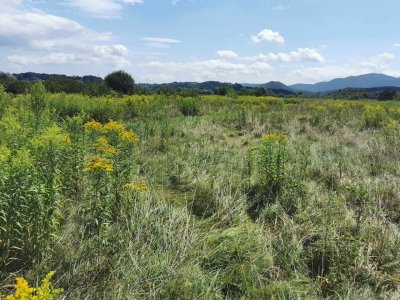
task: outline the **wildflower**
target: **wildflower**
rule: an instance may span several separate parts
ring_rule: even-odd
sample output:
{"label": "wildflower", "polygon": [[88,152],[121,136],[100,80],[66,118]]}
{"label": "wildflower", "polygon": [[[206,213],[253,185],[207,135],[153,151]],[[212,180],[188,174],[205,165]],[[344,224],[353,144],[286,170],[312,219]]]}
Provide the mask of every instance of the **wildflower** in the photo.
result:
{"label": "wildflower", "polygon": [[88,122],[84,125],[84,127],[85,129],[90,130],[99,130],[103,129],[103,125],[99,122],[92,120]]}
{"label": "wildflower", "polygon": [[17,277],[16,280],[15,288],[16,290],[14,295],[10,295],[6,297],[6,300],[23,299],[31,299],[31,297],[36,290],[35,288],[30,288],[28,283],[25,279],[21,277]]}
{"label": "wildflower", "polygon": [[55,299],[56,296],[63,292],[63,289],[53,289],[51,283],[51,279],[54,275],[55,274],[53,271],[48,273],[42,281],[42,282],[41,286],[37,288],[37,292],[38,300],[43,299]]}
{"label": "wildflower", "polygon": [[120,133],[120,137],[122,141],[134,143],[139,141],[139,139],[137,135],[132,131],[131,130],[127,131],[125,130]]}
{"label": "wildflower", "polygon": [[149,190],[149,187],[144,181],[140,180],[133,183],[129,183],[124,185],[123,187],[129,190],[135,191],[139,191],[139,192],[143,193]]}
{"label": "wildflower", "polygon": [[115,121],[111,120],[103,126],[103,129],[107,131],[122,132],[124,131],[124,126]]}
{"label": "wildflower", "polygon": [[118,151],[116,148],[109,144],[108,140],[104,137],[100,137],[97,141],[96,146],[96,150],[101,153],[112,155],[115,155]]}
{"label": "wildflower", "polygon": [[102,156],[94,155],[96,156],[92,156],[89,163],[85,169],[83,170],[86,172],[92,172],[98,170],[103,170],[107,172],[111,172],[113,171],[113,167],[110,160],[106,158],[100,157]]}
{"label": "wildflower", "polygon": [[317,111],[326,111],[327,107],[323,105],[316,105],[315,108]]}
{"label": "wildflower", "polygon": [[262,142],[271,143],[279,142],[280,143],[286,143],[287,141],[287,135],[282,133],[271,133],[266,135],[262,138]]}
{"label": "wildflower", "polygon": [[7,300],[49,300],[56,299],[59,294],[63,292],[63,289],[54,289],[51,284],[51,279],[54,275],[54,272],[49,272],[43,280],[41,285],[37,288],[29,287],[27,280],[22,277],[16,278],[15,291],[14,295],[9,295],[4,299]]}

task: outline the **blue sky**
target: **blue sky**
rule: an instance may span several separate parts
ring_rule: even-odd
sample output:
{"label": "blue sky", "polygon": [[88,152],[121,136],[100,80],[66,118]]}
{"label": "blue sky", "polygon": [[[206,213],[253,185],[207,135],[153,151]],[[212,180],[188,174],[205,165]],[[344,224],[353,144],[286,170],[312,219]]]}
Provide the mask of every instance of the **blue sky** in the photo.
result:
{"label": "blue sky", "polygon": [[332,1],[310,0],[63,0],[0,0],[0,70],[14,73],[28,71],[74,75],[96,75],[103,76],[114,70],[123,69],[132,74],[137,82],[205,81],[212,80],[231,82],[261,83],[276,80],[289,84],[298,83],[311,83],[335,78],[374,72],[400,77],[400,33],[400,19],[397,15],[400,10],[400,0],[342,0]]}

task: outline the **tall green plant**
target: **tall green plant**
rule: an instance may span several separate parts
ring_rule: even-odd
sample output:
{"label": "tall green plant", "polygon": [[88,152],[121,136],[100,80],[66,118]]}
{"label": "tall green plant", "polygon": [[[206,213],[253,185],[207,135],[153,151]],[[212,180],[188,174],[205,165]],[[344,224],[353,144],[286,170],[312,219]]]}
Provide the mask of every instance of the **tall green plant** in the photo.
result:
{"label": "tall green plant", "polygon": [[260,144],[257,155],[257,167],[260,183],[265,189],[268,192],[275,196],[283,187],[285,176],[286,155],[287,135],[276,133],[272,133],[263,137]]}
{"label": "tall green plant", "polygon": [[30,107],[35,116],[36,122],[36,127],[38,126],[40,117],[42,113],[45,109],[46,108],[47,100],[46,102],[47,96],[45,87],[42,82],[38,82],[31,87],[30,94]]}

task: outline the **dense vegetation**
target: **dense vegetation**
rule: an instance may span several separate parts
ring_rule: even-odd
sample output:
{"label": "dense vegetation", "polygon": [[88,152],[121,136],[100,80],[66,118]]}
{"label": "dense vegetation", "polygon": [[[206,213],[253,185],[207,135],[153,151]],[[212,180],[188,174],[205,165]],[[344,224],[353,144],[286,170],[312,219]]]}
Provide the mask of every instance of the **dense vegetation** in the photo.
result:
{"label": "dense vegetation", "polygon": [[398,299],[400,295],[400,192],[400,102],[350,101],[241,96],[236,95],[187,97],[172,95],[146,95],[91,97],[81,94],[49,94],[41,83],[33,85],[27,94],[12,96],[0,88],[0,294],[14,293],[10,287],[18,275],[36,283],[55,270],[53,284],[64,289],[62,296],[70,299]]}
{"label": "dense vegetation", "polygon": [[145,95],[156,94],[168,96],[176,95],[186,97],[196,97],[201,95],[240,96],[255,96],[259,97],[268,96],[274,96],[286,98],[299,96],[308,98],[333,99],[362,100],[374,99],[383,101],[390,100],[400,100],[399,87],[393,86],[380,86],[372,88],[351,88],[337,89],[324,92],[306,92],[299,90],[295,90],[279,82],[272,81],[265,84],[234,84],[215,81],[209,81],[200,83],[192,82],[176,82],[161,84],[146,84],[140,83],[134,85],[134,80],[130,75],[123,71],[116,71],[107,75],[104,80],[102,78],[93,76],[71,76],[51,74],[42,74],[29,72],[18,74],[11,74],[0,72],[0,82],[8,93],[15,95],[27,93],[34,82],[43,81],[47,90],[52,93],[82,94],[90,96],[106,96],[114,93],[114,95],[123,94],[136,94]]}

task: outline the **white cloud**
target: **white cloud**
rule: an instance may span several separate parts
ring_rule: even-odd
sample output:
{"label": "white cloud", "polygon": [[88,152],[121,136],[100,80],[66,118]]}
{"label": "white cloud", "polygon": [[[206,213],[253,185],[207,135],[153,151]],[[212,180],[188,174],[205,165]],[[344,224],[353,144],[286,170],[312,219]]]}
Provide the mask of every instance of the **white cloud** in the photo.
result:
{"label": "white cloud", "polygon": [[[184,63],[176,62],[167,62],[153,61],[142,65],[147,72],[155,70],[157,74],[171,74],[177,81],[186,81],[190,80],[199,81],[215,80],[224,81],[236,81],[239,77],[248,80],[255,80],[258,78],[262,78],[273,69],[271,66],[264,62],[257,62],[249,64],[237,63],[233,63],[222,60],[206,60],[204,61],[182,62]],[[142,79],[146,79],[145,75]]]}
{"label": "white cloud", "polygon": [[217,51],[216,54],[219,58],[224,58],[231,59],[238,58],[239,56],[238,54],[231,50],[219,50],[221,51]]}
{"label": "white cloud", "polygon": [[181,41],[174,39],[169,38],[151,37],[145,37],[141,39],[146,43],[147,46],[154,48],[169,48],[174,44],[182,43],[181,42]]}
{"label": "white cloud", "polygon": [[246,61],[261,62],[274,62],[272,61],[288,63],[299,62],[318,62],[322,63],[326,61],[323,56],[316,49],[310,48],[298,48],[297,50],[285,53],[274,53],[272,52],[264,54],[262,53],[252,56],[240,56],[236,53],[230,50],[225,50],[216,52],[216,55],[221,58],[237,59]]}
{"label": "white cloud", "polygon": [[125,68],[131,66],[131,62],[127,58],[128,51],[126,47],[119,45],[106,46],[95,46],[89,51],[74,53],[57,52],[41,55],[31,55],[15,54],[7,56],[7,60],[11,63],[21,66],[50,64],[59,65],[73,64],[86,65],[109,65],[116,69]]}
{"label": "white cloud", "polygon": [[8,13],[0,14],[0,40],[8,40],[12,39],[14,44],[18,44],[25,47],[27,46],[36,49],[51,49],[63,47],[74,47],[79,48],[89,43],[102,41],[106,41],[110,39],[110,33],[104,33],[102,34],[88,29],[73,21],[59,16],[38,13],[24,12],[19,13]]}
{"label": "white cloud", "polygon": [[30,12],[15,5],[16,11],[0,12],[0,45],[5,48],[9,48],[12,52],[7,56],[7,60],[14,65],[64,64],[75,63],[84,63],[89,62],[93,64],[104,65],[110,65],[121,68],[130,65],[129,58],[129,51],[124,45],[116,44],[117,45],[110,44],[113,37],[111,33],[100,33],[89,29],[69,19],[39,12]]}
{"label": "white cloud", "polygon": [[394,55],[390,53],[382,53],[380,54],[375,56],[367,60],[359,62],[359,66],[368,70],[372,72],[373,72],[377,71],[382,72],[389,68],[389,63],[395,59],[395,55]]}
{"label": "white cloud", "polygon": [[7,1],[0,1],[0,12],[4,13],[9,12],[15,11],[16,9],[22,5],[22,0],[9,0]]}
{"label": "white cloud", "polygon": [[363,73],[358,69],[352,66],[346,65],[341,66],[329,65],[321,67],[301,68],[297,68],[289,72],[286,76],[286,82],[284,82],[288,84],[301,83],[313,83],[322,81],[326,81],[330,80],[334,78],[340,78],[350,76],[359,75]]}
{"label": "white cloud", "polygon": [[314,67],[308,68],[300,67],[296,68],[289,72],[286,81],[290,83],[296,83],[300,82],[305,83],[313,83],[315,82],[331,80],[335,78],[341,78],[349,76],[353,76],[370,73],[372,72],[383,73],[394,76],[400,76],[400,70],[395,70],[390,68],[390,64],[396,57],[390,53],[381,53],[366,60],[360,61],[353,61],[352,63],[340,65],[328,65],[321,67]]}
{"label": "white cloud", "polygon": [[161,83],[172,82],[176,80],[174,75],[169,74],[147,74],[141,77],[141,79],[142,81],[152,83]]}
{"label": "white cloud", "polygon": [[90,15],[95,17],[106,18],[113,18],[120,17],[120,14],[123,9],[123,4],[129,4],[133,5],[138,4],[142,4],[144,0],[65,0],[69,5],[89,14]]}
{"label": "white cloud", "polygon": [[265,29],[256,35],[253,35],[252,37],[252,41],[256,43],[259,43],[263,41],[273,42],[275,43],[282,44],[285,42],[283,37],[281,36],[279,32],[275,32],[269,29]]}
{"label": "white cloud", "polygon": [[400,48],[400,43],[394,43],[393,46],[395,48]]}
{"label": "white cloud", "polygon": [[59,65],[70,63],[76,60],[76,55],[72,53],[53,53],[46,55],[42,56],[22,55],[13,55],[7,56],[7,60],[12,63],[19,65],[31,65],[54,64],[61,64]]}

